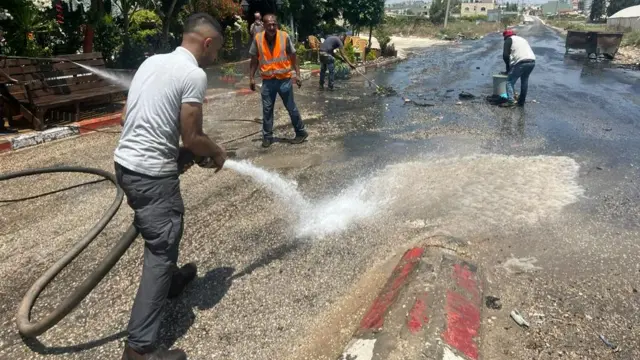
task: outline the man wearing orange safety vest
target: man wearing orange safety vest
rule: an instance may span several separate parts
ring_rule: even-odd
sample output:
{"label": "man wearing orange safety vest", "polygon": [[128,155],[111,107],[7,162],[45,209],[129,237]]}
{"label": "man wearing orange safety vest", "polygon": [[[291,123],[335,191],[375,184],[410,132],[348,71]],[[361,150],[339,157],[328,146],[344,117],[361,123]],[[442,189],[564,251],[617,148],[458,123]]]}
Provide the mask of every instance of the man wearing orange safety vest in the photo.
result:
{"label": "man wearing orange safety vest", "polygon": [[297,61],[296,53],[292,41],[287,33],[277,29],[277,20],[275,15],[269,14],[264,16],[263,20],[265,31],[256,34],[249,51],[251,56],[250,73],[250,88],[255,92],[256,86],[254,77],[259,65],[262,81],[261,93],[263,109],[263,138],[262,147],[267,148],[274,142],[273,134],[274,108],[277,95],[280,95],[289,114],[296,134],[295,138],[288,142],[295,144],[299,144],[305,141],[308,136],[303,122],[294,100],[292,73],[292,68],[295,68],[297,86],[302,87],[299,65]]}

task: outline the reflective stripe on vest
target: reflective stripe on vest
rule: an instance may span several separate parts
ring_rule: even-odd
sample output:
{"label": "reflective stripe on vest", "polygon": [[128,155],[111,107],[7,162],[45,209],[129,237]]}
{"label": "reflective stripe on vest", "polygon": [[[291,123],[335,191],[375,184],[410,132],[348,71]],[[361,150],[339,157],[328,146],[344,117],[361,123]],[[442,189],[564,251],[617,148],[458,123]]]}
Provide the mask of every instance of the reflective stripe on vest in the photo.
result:
{"label": "reflective stripe on vest", "polygon": [[281,79],[287,79],[291,78],[291,62],[286,52],[287,42],[287,33],[277,30],[273,52],[270,51],[266,38],[266,32],[262,32],[256,35],[255,39],[258,50],[258,54],[260,67],[261,76],[265,79],[270,79],[274,78]]}

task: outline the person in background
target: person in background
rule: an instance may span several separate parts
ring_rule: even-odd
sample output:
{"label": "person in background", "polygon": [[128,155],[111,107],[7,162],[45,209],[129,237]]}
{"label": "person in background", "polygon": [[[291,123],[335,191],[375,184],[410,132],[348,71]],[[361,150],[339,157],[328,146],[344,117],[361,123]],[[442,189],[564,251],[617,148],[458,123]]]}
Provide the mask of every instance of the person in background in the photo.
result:
{"label": "person in background", "polygon": [[259,33],[263,31],[264,31],[264,25],[260,12],[256,12],[254,15],[254,21],[250,28],[250,33],[252,40]]}
{"label": "person in background", "polygon": [[[206,159],[197,161],[200,167],[222,169],[226,159],[226,151],[203,132],[203,104],[207,88],[207,76],[203,69],[213,64],[223,44],[222,28],[218,22],[208,14],[195,13],[185,21],[182,44],[171,53],[154,55],[144,61],[133,78],[122,117],[123,130],[114,154],[117,183],[126,194],[128,204],[134,211],[134,226],[145,242],[141,280],[133,305],[127,330],[128,338],[121,360],[187,360],[187,355],[180,349],[169,350],[156,346],[161,322],[162,309],[167,299],[178,297],[197,274],[196,264],[191,263],[177,268],[179,246],[183,232],[185,210],[180,188],[180,174],[193,164],[188,160],[190,154]],[[180,148],[180,137],[183,144]]]}
{"label": "person in background", "polygon": [[320,53],[320,60],[321,64],[319,85],[321,90],[324,90],[325,80],[327,69],[329,73],[328,89],[332,90],[334,89],[335,73],[335,51],[338,50],[340,56],[351,68],[355,69],[355,65],[349,61],[344,51],[344,44],[346,37],[343,33],[340,37],[336,36],[330,36],[321,43],[319,51]]}
{"label": "person in background", "polygon": [[250,87],[252,91],[256,91],[255,74],[259,67],[262,80],[261,92],[263,111],[263,138],[262,147],[267,148],[271,146],[274,141],[273,135],[274,107],[277,96],[280,96],[290,116],[295,132],[295,138],[288,141],[293,144],[299,144],[305,141],[308,136],[303,122],[294,100],[293,82],[291,71],[295,68],[296,78],[296,83],[299,88],[302,86],[300,70],[293,42],[287,33],[277,29],[277,19],[275,15],[270,14],[264,16],[265,31],[256,35],[249,51],[251,56],[250,71]]}
{"label": "person in background", "polygon": [[[506,83],[508,100],[499,106],[505,107],[524,106],[527,94],[529,77],[535,66],[535,55],[528,42],[524,38],[517,36],[513,30],[508,29],[503,32],[504,43],[503,54],[503,59],[506,65],[507,85]],[[515,85],[520,78],[521,86],[521,91],[516,104],[514,91]]]}

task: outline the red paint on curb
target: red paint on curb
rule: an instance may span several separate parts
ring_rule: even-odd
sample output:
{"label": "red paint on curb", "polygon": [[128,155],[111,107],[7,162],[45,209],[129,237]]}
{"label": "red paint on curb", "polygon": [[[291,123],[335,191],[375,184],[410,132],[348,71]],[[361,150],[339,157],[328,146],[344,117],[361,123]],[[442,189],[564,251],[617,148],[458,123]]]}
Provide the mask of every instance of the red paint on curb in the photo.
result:
{"label": "red paint on curb", "polygon": [[478,333],[480,326],[480,308],[462,295],[450,290],[447,292],[446,303],[447,323],[446,330],[441,336],[447,344],[461,352],[473,360],[478,360],[478,347],[474,340]]}
{"label": "red paint on curb", "polygon": [[452,275],[458,286],[466,290],[475,299],[479,298],[479,293],[478,284],[476,278],[475,273],[471,271],[468,265],[464,264],[455,264],[454,266],[453,275]]}
{"label": "red paint on curb", "polygon": [[4,141],[0,142],[0,152],[3,152],[12,150],[12,147],[11,142],[7,141]]}
{"label": "red paint on curb", "polygon": [[390,306],[392,305],[401,289],[407,282],[409,276],[415,268],[422,255],[424,252],[424,248],[414,248],[409,250],[405,253],[400,261],[396,266],[391,276],[385,285],[383,289],[361,321],[360,326],[360,330],[374,330],[381,329],[384,323],[384,318]]}
{"label": "red paint on curb", "polygon": [[236,92],[237,96],[249,95],[255,92],[248,88],[245,89],[241,89]]}
{"label": "red paint on curb", "polygon": [[76,123],[71,126],[77,126],[80,134],[84,134],[90,132],[99,128],[117,125],[119,125],[121,120],[121,112],[97,118],[85,120]]}
{"label": "red paint on curb", "polygon": [[427,310],[427,299],[428,295],[426,292],[419,295],[416,300],[412,308],[409,313],[407,326],[408,326],[410,332],[414,334],[420,331],[425,324],[429,321]]}

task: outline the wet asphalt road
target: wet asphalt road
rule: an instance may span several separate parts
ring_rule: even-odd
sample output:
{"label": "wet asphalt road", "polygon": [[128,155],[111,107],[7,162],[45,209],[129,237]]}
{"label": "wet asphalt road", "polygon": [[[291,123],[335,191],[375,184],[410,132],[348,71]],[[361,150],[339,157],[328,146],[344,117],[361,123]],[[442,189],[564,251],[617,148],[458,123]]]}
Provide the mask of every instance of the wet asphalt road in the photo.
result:
{"label": "wet asphalt road", "polygon": [[[311,136],[309,143],[296,147],[278,143],[265,152],[253,136],[226,144],[237,155],[298,181],[301,192],[311,199],[330,198],[361,180],[371,197],[389,195],[375,216],[325,237],[296,238],[291,226],[301,221],[263,187],[228,170],[217,175],[195,168],[181,180],[188,215],[180,257],[199,263],[200,277],[183,297],[171,303],[161,335],[163,343],[187,348],[192,359],[332,359],[344,347],[360,316],[382,283],[394,256],[431,235],[444,234],[467,240],[466,254],[479,265],[485,280],[485,294],[502,298],[503,310],[484,310],[481,349],[484,359],[640,359],[640,281],[638,233],[638,121],[640,112],[640,74],[588,63],[578,57],[565,58],[562,40],[554,31],[537,24],[517,30],[532,43],[538,61],[530,82],[528,105],[523,109],[501,109],[487,105],[482,98],[491,93],[491,74],[502,70],[502,38],[496,33],[479,40],[419,50],[407,61],[374,75],[376,80],[429,107],[406,105],[400,97],[374,98],[362,79],[352,78],[337,91],[320,93],[310,81],[296,95]],[[2,203],[0,290],[0,357],[10,359],[117,359],[142,260],[140,242],[128,252],[102,284],[67,318],[37,341],[24,343],[17,337],[12,317],[24,290],[98,218],[115,193],[106,183],[83,186],[35,200]],[[89,165],[112,170],[111,156],[118,134],[102,133],[4,155],[0,166],[3,172],[24,168],[68,164]],[[42,296],[36,315],[59,301],[66,288],[78,283],[130,223],[131,213],[125,206],[107,230]],[[232,140],[258,130],[252,119],[261,115],[257,96],[212,104],[204,127],[221,140]],[[12,182],[0,189],[0,200],[23,197],[94,179],[73,175],[59,175]],[[532,328],[525,332],[509,320],[508,313],[515,308],[531,320]],[[279,108],[278,134],[292,134],[285,113]],[[596,336],[601,333],[622,349],[614,354]],[[458,104],[458,92],[467,91],[479,97]]]}

